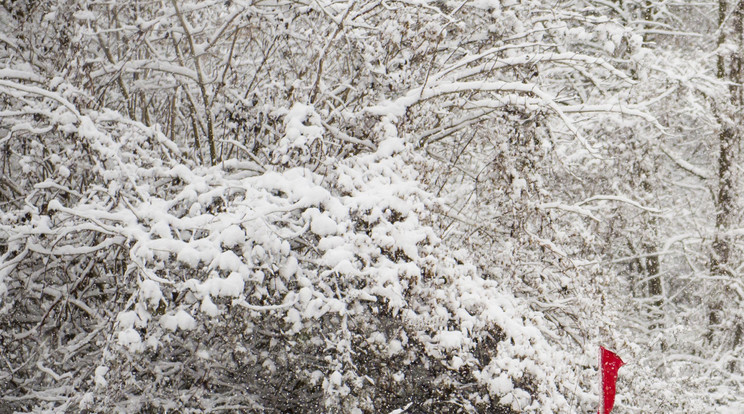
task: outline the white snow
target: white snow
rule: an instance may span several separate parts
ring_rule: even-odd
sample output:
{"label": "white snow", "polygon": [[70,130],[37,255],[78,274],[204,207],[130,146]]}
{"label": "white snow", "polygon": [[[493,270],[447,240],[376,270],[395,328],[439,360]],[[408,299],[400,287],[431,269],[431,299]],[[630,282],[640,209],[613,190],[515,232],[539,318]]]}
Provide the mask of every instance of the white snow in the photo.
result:
{"label": "white snow", "polygon": [[196,329],[197,325],[195,319],[187,312],[182,309],[173,314],[174,315],[169,314],[163,315],[160,319],[160,324],[166,329],[173,331],[175,331],[179,329],[184,330],[191,330]]}
{"label": "white snow", "polygon": [[96,16],[93,12],[84,10],[79,10],[79,11],[74,12],[73,17],[78,20],[92,20],[90,21],[96,20]]}
{"label": "white snow", "polygon": [[321,214],[315,214],[312,218],[311,224],[310,228],[312,232],[322,237],[332,235],[338,233],[338,226],[336,222],[332,219],[325,213]]}
{"label": "white snow", "polygon": [[220,241],[225,247],[230,249],[240,244],[244,243],[246,237],[245,233],[241,227],[237,225],[231,225],[225,229],[220,232]]}
{"label": "white snow", "polygon": [[441,346],[446,349],[453,349],[462,347],[464,343],[465,339],[463,333],[459,331],[441,331],[435,336],[434,340]]}
{"label": "white snow", "polygon": [[139,317],[135,311],[125,311],[119,313],[117,317],[117,321],[121,329],[128,329],[133,328],[138,321],[140,321]]}
{"label": "white snow", "polygon": [[59,176],[63,178],[67,178],[71,175],[70,169],[63,165],[59,165],[57,169],[57,172]]}
{"label": "white snow", "polygon": [[285,136],[290,141],[293,146],[298,146],[305,145],[311,139],[316,138],[321,136],[323,132],[323,128],[316,125],[307,125],[306,121],[318,119],[313,107],[299,103],[295,103],[285,116]]}
{"label": "white snow", "polygon": [[243,264],[242,259],[236,255],[233,251],[229,250],[217,254],[211,264],[211,267],[220,269],[225,271],[229,271],[236,272],[240,270]]}
{"label": "white snow", "polygon": [[108,383],[104,376],[109,372],[109,368],[105,366],[99,366],[95,369],[94,374],[94,381],[96,385],[97,386],[101,387],[105,387]]}
{"label": "white snow", "polygon": [[398,354],[403,351],[403,346],[400,340],[394,339],[389,342],[387,352],[388,356],[393,356]]}
{"label": "white snow", "polygon": [[339,371],[335,371],[329,376],[329,380],[332,385],[336,386],[340,386],[342,383],[343,378],[341,373]]}
{"label": "white snow", "polygon": [[285,318],[285,322],[291,326],[292,331],[297,332],[302,329],[302,316],[298,310],[294,308],[290,308],[287,312]]}
{"label": "white snow", "polygon": [[297,258],[294,256],[290,256],[283,265],[280,269],[280,276],[286,280],[290,278],[296,274],[299,268],[299,264]]}
{"label": "white snow", "polygon": [[221,312],[216,304],[214,304],[209,296],[205,295],[201,303],[200,310],[205,313],[211,317],[215,317],[221,314]]}
{"label": "white snow", "polygon": [[198,251],[193,248],[189,247],[184,247],[180,249],[177,255],[177,260],[185,264],[191,268],[196,268],[200,261],[200,255]]}
{"label": "white snow", "polygon": [[139,334],[134,328],[128,328],[123,330],[118,333],[118,344],[123,347],[128,348],[130,352],[138,352],[143,350],[144,348],[141,342],[141,338]]}
{"label": "white snow", "polygon": [[312,318],[316,319],[321,317],[328,312],[329,308],[320,297],[309,301],[303,313],[303,317],[308,319]]}
{"label": "white snow", "polygon": [[157,308],[163,296],[158,283],[152,280],[147,279],[140,282],[140,292],[142,299],[149,302],[152,307]]}
{"label": "white snow", "polygon": [[489,388],[494,394],[499,395],[505,395],[513,390],[513,385],[511,379],[507,375],[502,373],[498,377],[491,380],[489,384]]}

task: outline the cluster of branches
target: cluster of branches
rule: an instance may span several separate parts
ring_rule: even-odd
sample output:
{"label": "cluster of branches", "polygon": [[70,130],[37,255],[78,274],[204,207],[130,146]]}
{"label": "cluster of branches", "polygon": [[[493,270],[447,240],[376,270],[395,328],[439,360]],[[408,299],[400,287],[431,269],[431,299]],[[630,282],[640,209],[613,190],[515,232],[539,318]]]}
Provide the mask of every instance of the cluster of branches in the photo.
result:
{"label": "cluster of branches", "polygon": [[[432,204],[413,167],[426,164],[397,137],[395,111],[384,110],[383,98],[419,96],[420,102],[446,95],[465,95],[475,91],[461,72],[489,60],[493,52],[459,63],[455,90],[439,92],[446,72],[428,73],[442,57],[439,47],[450,25],[457,40],[467,45],[468,28],[454,17],[470,8],[383,2],[322,4],[228,3],[41,3],[4,5],[2,18],[11,29],[3,34],[0,91],[4,104],[3,117],[2,248],[0,332],[3,346],[3,403],[15,409],[86,410],[337,410],[346,412],[391,410],[415,404],[418,409],[438,411],[458,407],[472,411],[568,410],[565,386],[555,378],[572,378],[566,364],[550,365],[568,357],[551,348],[535,325],[548,332],[547,323],[480,276],[476,268],[454,260],[427,222]],[[557,109],[554,100],[540,91],[493,83],[480,91],[538,99],[513,103]],[[513,12],[504,18],[517,24]]]}

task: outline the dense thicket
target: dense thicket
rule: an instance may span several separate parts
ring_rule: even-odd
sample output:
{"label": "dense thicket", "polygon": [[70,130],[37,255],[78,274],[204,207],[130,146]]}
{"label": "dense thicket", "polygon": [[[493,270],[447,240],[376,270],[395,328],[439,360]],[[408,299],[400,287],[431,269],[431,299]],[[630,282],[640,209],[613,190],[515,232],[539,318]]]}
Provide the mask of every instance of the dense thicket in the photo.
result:
{"label": "dense thicket", "polygon": [[741,385],[741,267],[738,261],[738,133],[741,13],[739,5],[652,1],[229,1],[98,2],[51,0],[3,2],[0,8],[0,386],[0,411],[167,412],[237,411],[248,412],[589,412],[597,409],[596,352],[599,344],[614,348],[629,364],[621,370],[617,412],[714,412],[736,406]]}

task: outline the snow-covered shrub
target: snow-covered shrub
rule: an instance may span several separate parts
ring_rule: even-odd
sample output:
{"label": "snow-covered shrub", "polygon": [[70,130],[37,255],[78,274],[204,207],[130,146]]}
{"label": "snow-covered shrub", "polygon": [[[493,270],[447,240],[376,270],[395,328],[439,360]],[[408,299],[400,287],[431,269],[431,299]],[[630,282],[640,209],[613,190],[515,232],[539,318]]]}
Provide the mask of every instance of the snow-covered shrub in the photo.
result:
{"label": "snow-covered shrub", "polygon": [[[251,161],[228,159],[213,167],[195,165],[156,127],[148,127],[109,110],[80,112],[65,95],[66,85],[43,88],[6,80],[2,90],[12,104],[22,101],[27,105],[5,124],[18,131],[12,148],[27,147],[10,161],[26,167],[15,173],[16,185],[28,195],[9,202],[0,222],[4,242],[0,275],[0,331],[8,368],[2,370],[3,387],[14,408],[49,407],[108,411],[228,409],[351,412],[378,412],[413,405],[417,410],[526,411],[558,412],[567,408],[559,378],[571,377],[555,360],[566,357],[550,347],[536,326],[546,322],[520,305],[495,282],[484,280],[475,267],[457,259],[427,224],[435,199],[421,187],[415,166],[423,161],[388,127],[379,128],[377,149],[341,159],[327,158],[313,170],[300,166],[271,169]],[[284,141],[297,142],[303,134],[323,133],[287,120]],[[288,113],[310,114],[311,109],[294,107]]]}

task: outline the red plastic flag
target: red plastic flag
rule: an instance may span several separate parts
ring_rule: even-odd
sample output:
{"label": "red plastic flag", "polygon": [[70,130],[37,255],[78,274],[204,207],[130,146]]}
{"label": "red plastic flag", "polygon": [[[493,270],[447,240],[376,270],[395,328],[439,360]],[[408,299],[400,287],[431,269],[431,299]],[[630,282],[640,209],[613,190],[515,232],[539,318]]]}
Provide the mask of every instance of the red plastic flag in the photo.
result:
{"label": "red plastic flag", "polygon": [[616,354],[600,346],[600,386],[602,394],[598,414],[610,414],[613,407],[616,393],[616,384],[619,368],[625,363]]}

